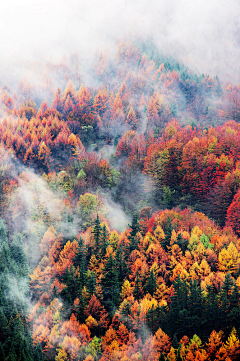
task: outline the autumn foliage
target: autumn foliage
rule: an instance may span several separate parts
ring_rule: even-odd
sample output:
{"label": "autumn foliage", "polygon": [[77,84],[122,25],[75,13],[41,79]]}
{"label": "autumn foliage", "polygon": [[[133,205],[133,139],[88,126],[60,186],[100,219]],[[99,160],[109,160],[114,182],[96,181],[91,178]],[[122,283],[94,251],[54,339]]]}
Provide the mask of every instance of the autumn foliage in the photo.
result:
{"label": "autumn foliage", "polygon": [[[6,86],[0,92],[1,119],[0,126],[0,209],[4,222],[0,224],[0,253],[2,261],[0,283],[0,359],[15,360],[42,360],[129,361],[191,361],[236,361],[240,356],[240,152],[240,86],[228,84],[225,89],[217,77],[195,74],[184,65],[170,58],[164,58],[151,44],[119,42],[115,57],[103,52],[97,57],[91,76],[93,87],[85,83],[75,57],[56,65],[48,64],[38,89],[26,81],[21,81],[15,94]],[[13,300],[8,283],[9,275],[14,275],[21,295],[21,287],[25,290],[22,298]],[[24,253],[28,256],[29,270]],[[50,77],[57,79],[56,86]],[[27,354],[20,353],[21,346]],[[29,348],[24,340],[29,340]]]}

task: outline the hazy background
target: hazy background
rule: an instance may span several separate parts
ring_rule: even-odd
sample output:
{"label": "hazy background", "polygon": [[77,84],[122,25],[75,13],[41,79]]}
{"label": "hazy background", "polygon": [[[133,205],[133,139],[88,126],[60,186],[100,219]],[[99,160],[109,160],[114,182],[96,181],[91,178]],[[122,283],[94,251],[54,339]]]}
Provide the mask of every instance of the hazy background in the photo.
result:
{"label": "hazy background", "polygon": [[128,38],[129,34],[147,37],[152,36],[162,50],[168,54],[173,54],[181,61],[194,68],[198,68],[201,73],[219,74],[223,81],[229,79],[234,83],[240,82],[239,58],[240,54],[239,34],[240,8],[240,0],[125,0],[91,0],[87,1],[77,0],[40,0],[8,0],[0,3],[0,54],[1,80],[7,81],[8,77],[13,78],[23,72],[23,62],[28,67],[30,62],[41,60],[59,61],[64,53],[78,52],[84,57],[88,57],[97,49],[114,48],[117,38]]}

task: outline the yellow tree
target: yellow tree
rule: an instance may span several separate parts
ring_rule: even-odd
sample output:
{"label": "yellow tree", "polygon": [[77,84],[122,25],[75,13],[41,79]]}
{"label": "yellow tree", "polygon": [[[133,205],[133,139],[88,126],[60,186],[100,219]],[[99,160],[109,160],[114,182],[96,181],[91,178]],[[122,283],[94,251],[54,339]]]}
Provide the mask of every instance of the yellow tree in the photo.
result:
{"label": "yellow tree", "polygon": [[218,261],[218,266],[220,271],[227,272],[236,273],[239,267],[240,260],[236,246],[231,242],[226,250],[224,247],[219,254]]}

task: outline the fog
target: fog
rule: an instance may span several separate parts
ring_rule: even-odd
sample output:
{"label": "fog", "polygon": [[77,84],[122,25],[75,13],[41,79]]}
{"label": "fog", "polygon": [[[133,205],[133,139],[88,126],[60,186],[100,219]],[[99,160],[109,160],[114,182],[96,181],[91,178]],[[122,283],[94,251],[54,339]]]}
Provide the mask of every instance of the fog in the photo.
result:
{"label": "fog", "polygon": [[95,0],[85,1],[69,0],[68,2],[61,0],[21,1],[12,0],[0,3],[0,41],[1,81],[6,81],[23,74],[25,70],[29,68],[29,64],[40,60],[59,61],[64,54],[78,52],[82,57],[89,58],[96,50],[114,47],[118,39],[129,39],[134,36],[146,38],[152,36],[159,48],[167,54],[172,54],[195,70],[197,68],[201,73],[218,74],[225,80],[229,79],[235,83],[240,82],[240,72],[238,66],[240,51],[239,37],[240,3],[236,0],[211,0],[207,1],[173,0],[130,0],[126,1],[118,0],[113,1],[105,0],[99,1]]}

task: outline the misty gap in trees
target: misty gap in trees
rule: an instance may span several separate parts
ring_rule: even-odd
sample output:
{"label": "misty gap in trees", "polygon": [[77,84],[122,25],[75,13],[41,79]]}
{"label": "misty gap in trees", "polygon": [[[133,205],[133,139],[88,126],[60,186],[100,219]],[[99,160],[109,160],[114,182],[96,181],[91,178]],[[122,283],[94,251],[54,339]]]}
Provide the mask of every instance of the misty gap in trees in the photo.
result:
{"label": "misty gap in trees", "polygon": [[1,88],[0,95],[2,120],[0,124],[0,188],[0,260],[0,360],[14,361],[47,360],[123,361],[238,360],[240,352],[240,221],[240,86],[221,83],[217,76],[197,74],[175,60],[164,56],[151,42],[143,43],[130,43],[121,42],[114,57],[106,52],[97,56],[91,76],[94,81],[92,87],[85,84],[80,62],[76,54],[60,64],[45,64],[42,82],[36,86],[23,80],[14,91],[6,85]]}

